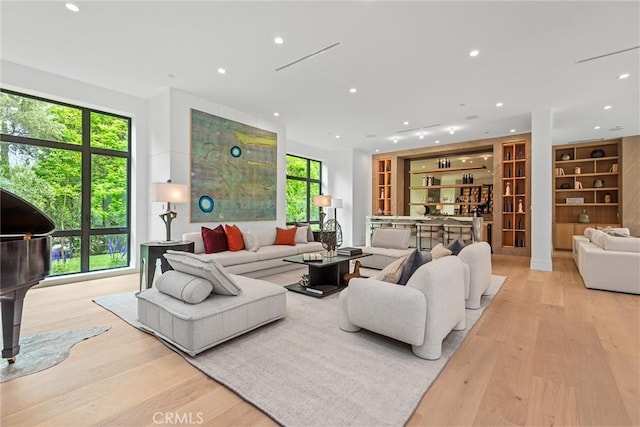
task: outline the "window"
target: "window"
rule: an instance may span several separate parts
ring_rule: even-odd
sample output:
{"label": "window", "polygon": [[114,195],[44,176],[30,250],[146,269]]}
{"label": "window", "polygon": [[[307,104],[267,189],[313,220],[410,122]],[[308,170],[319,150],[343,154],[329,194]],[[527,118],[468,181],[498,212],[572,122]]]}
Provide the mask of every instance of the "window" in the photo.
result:
{"label": "window", "polygon": [[287,206],[286,221],[288,225],[292,225],[296,222],[315,224],[319,224],[319,208],[313,205],[313,196],[321,194],[321,178],[322,162],[292,155],[286,155],[286,200]]}
{"label": "window", "polygon": [[51,258],[51,275],[58,275],[100,270],[128,266],[130,259],[130,167],[131,119],[86,108],[56,102],[0,89],[0,186],[30,202],[52,218],[56,227],[52,237]]}

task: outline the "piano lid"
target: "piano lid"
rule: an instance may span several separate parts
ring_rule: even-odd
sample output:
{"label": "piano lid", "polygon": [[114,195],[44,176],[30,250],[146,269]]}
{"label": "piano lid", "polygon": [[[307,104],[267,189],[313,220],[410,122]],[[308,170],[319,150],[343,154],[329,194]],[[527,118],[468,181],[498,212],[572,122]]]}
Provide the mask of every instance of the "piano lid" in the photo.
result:
{"label": "piano lid", "polygon": [[14,236],[24,235],[31,232],[34,236],[51,234],[55,228],[53,220],[40,210],[25,200],[3,189],[0,189],[0,235],[5,236],[16,235]]}

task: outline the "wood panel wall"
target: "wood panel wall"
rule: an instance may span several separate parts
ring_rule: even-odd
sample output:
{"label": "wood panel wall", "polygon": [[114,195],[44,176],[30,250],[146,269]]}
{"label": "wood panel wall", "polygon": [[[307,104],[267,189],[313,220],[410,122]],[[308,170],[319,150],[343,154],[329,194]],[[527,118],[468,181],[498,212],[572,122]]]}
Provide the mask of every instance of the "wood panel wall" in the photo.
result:
{"label": "wood panel wall", "polygon": [[636,236],[640,236],[640,136],[626,137],[622,139],[622,226],[629,228],[632,235]]}

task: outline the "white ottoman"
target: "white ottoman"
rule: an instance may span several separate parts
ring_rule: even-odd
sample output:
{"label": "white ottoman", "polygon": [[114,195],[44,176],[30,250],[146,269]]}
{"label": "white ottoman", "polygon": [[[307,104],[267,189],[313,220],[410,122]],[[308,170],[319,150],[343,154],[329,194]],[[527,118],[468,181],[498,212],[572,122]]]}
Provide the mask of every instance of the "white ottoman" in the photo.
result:
{"label": "white ottoman", "polygon": [[192,356],[237,336],[285,316],[286,312],[286,288],[262,280],[236,275],[230,275],[242,290],[242,294],[235,296],[212,294],[200,304],[189,304],[171,296],[161,293],[154,287],[138,293],[138,320],[142,327],[174,345],[181,350]]}

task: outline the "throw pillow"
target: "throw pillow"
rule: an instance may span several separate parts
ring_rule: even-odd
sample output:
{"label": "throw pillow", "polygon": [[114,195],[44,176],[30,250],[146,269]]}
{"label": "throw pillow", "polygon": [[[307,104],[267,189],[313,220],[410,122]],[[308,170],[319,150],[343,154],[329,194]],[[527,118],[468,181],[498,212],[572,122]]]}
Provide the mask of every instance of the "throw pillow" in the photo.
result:
{"label": "throw pillow", "polygon": [[239,295],[242,291],[231,278],[226,271],[217,261],[213,260],[204,261],[200,259],[194,254],[190,254],[172,251],[164,254],[164,256],[174,270],[203,278],[209,281],[213,284],[213,292],[218,294],[227,295]]}
{"label": "throw pillow", "polygon": [[456,240],[452,241],[448,244],[446,248],[450,250],[452,255],[456,255],[456,257],[459,253],[466,245],[464,241],[460,236]]}
{"label": "throw pillow", "polygon": [[246,249],[252,252],[256,252],[260,247],[260,243],[258,238],[257,235],[252,232],[246,231],[248,232],[243,232],[242,235],[244,240],[244,244]]}
{"label": "throw pillow", "polygon": [[155,284],[156,288],[161,292],[181,300],[190,304],[197,304],[205,300],[211,293],[213,289],[213,284],[209,281],[203,278],[173,270],[168,270],[159,277]]}
{"label": "throw pillow", "polygon": [[308,241],[308,231],[309,227],[307,226],[303,226],[301,227],[297,227],[297,229],[295,235],[295,243],[307,243]]}
{"label": "throw pillow", "polygon": [[230,251],[234,252],[242,250],[245,248],[243,237],[241,230],[235,225],[225,225],[225,232],[227,240],[228,248]]}
{"label": "throw pillow", "polygon": [[432,248],[430,252],[432,257],[434,260],[440,258],[451,255],[452,251],[444,247],[442,243],[440,243],[433,248]]}
{"label": "throw pillow", "polygon": [[295,239],[297,228],[295,227],[287,229],[283,229],[276,226],[276,238],[275,245],[288,245],[295,246]]}
{"label": "throw pillow", "polygon": [[228,250],[227,238],[223,227],[220,225],[214,229],[210,229],[206,227],[201,227],[201,232],[205,253],[209,254],[214,253],[222,252]]}
{"label": "throw pillow", "polygon": [[309,223],[300,223],[296,222],[295,225],[297,227],[302,227],[306,226],[308,227],[307,232],[307,242],[313,242],[314,240],[314,236]]}
{"label": "throw pillow", "polygon": [[409,256],[404,257],[400,258],[388,265],[379,273],[374,277],[374,279],[391,283],[398,284],[402,276],[403,270],[406,262]]}
{"label": "throw pillow", "polygon": [[405,286],[409,279],[418,268],[423,265],[431,261],[432,261],[432,254],[428,252],[423,252],[416,249],[416,250],[409,255],[405,264],[401,278],[398,284]]}

